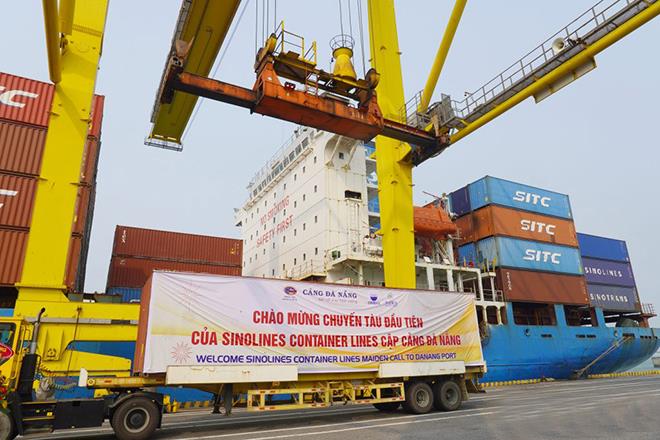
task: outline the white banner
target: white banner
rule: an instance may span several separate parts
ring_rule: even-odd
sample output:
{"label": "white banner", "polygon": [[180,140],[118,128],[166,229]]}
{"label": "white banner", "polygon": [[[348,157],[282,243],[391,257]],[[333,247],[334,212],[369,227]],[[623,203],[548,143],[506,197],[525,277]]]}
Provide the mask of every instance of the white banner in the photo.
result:
{"label": "white banner", "polygon": [[297,365],[300,373],[323,372],[343,372],[378,368],[379,363],[394,362],[460,360],[469,365],[482,365],[483,361],[473,296],[465,294],[363,287],[254,278],[163,272],[153,272],[150,295],[142,295],[149,307],[146,336],[137,346],[144,346],[143,373],[164,373],[168,365]]}

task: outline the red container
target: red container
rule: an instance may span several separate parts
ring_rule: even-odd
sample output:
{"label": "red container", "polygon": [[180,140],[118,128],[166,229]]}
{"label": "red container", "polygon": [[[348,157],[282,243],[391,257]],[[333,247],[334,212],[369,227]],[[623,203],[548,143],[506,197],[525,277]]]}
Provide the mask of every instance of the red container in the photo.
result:
{"label": "red container", "polygon": [[108,277],[107,288],[118,287],[133,287],[131,288],[143,287],[153,271],[158,269],[176,271],[228,275],[241,275],[243,269],[239,266],[215,265],[209,265],[141,258],[120,257],[112,256]]}
{"label": "red container", "polygon": [[455,221],[461,235],[460,245],[477,241],[490,236],[504,236],[550,243],[574,247],[578,246],[575,228],[572,220],[562,219],[496,205],[489,205],[462,217]]}
{"label": "red container", "polygon": [[586,282],[583,276],[559,274],[524,270],[504,269],[496,269],[496,283],[497,289],[502,291],[506,301],[532,302],[540,303],[585,305],[589,303]]}
{"label": "red container", "polygon": [[78,192],[75,211],[74,221],[72,230],[74,234],[83,234],[85,231],[90,210],[94,208],[90,205],[95,200],[91,197],[94,190],[95,192],[95,186],[80,186]]}
{"label": "red container", "polygon": [[[117,226],[115,236],[112,255],[117,256],[154,258],[164,260],[192,263],[221,263],[225,265],[242,266],[242,240],[198,235],[120,226]],[[116,286],[128,287],[130,286],[120,284]]]}
{"label": "red container", "polygon": [[30,224],[37,182],[37,178],[33,177],[25,177],[0,173],[0,227],[29,228]]}
{"label": "red container", "polygon": [[88,137],[84,149],[81,170],[80,182],[88,184],[94,183],[96,179],[100,149],[100,141],[92,137]]}
{"label": "red container", "polygon": [[92,102],[91,117],[91,121],[88,136],[94,137],[96,140],[100,139],[104,108],[105,97],[101,95],[95,95]]}
{"label": "red container", "polygon": [[26,248],[28,235],[27,231],[0,229],[0,285],[6,286],[10,286],[19,281],[22,271]]}
{"label": "red container", "polygon": [[46,129],[8,122],[0,121],[0,170],[35,176],[39,175],[46,134]]}
{"label": "red container", "polygon": [[54,89],[53,85],[46,83],[16,76],[0,72],[0,119],[15,121],[37,126],[47,127],[48,123],[53,99]]}
{"label": "red container", "polygon": [[82,250],[82,237],[78,235],[73,235],[70,240],[69,251],[67,259],[67,270],[65,276],[64,284],[66,285],[68,290],[75,291],[75,287]]}

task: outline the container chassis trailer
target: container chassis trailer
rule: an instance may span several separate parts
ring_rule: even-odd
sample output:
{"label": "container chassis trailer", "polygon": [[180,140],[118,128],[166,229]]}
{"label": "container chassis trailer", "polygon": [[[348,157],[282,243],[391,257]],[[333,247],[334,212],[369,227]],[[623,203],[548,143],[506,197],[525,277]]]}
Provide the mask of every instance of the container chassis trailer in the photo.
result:
{"label": "container chassis trailer", "polygon": [[86,371],[82,370],[79,385],[94,389],[108,390],[109,394],[103,397],[83,399],[37,400],[33,398],[32,388],[39,360],[38,355],[26,354],[22,360],[17,388],[3,397],[0,419],[0,439],[12,439],[19,435],[65,429],[100,427],[107,419],[119,440],[141,440],[150,438],[161,425],[165,406],[163,394],[151,391],[155,386],[174,385],[182,378],[186,378],[186,386],[191,387],[191,375],[201,382],[193,387],[216,394],[212,412],[229,416],[236,405],[257,412],[282,410],[319,408],[349,404],[362,405],[369,404],[384,412],[396,411],[401,407],[411,414],[424,414],[433,410],[452,411],[459,409],[463,401],[468,400],[468,392],[478,392],[477,380],[484,374],[485,366],[466,367],[462,361],[380,364],[378,371],[340,374],[298,374],[296,366],[255,365],[251,366],[175,367],[164,376],[102,377],[87,377]]}

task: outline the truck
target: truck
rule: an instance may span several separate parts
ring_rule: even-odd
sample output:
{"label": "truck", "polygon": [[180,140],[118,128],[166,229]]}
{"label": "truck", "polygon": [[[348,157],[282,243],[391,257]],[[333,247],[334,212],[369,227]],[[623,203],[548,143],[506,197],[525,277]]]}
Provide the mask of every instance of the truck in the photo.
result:
{"label": "truck", "polygon": [[332,284],[287,280],[155,271],[143,289],[132,377],[91,376],[81,369],[78,385],[107,391],[103,397],[85,399],[39,400],[34,393],[35,373],[40,369],[34,343],[42,323],[39,316],[33,323],[7,317],[2,323],[3,361],[13,363],[10,377],[1,377],[0,439],[40,430],[95,427],[108,420],[119,440],[139,440],[149,438],[161,425],[165,406],[163,395],[152,390],[159,386],[182,386],[214,393],[213,412],[229,415],[236,406],[259,412],[353,404],[372,405],[380,411],[396,411],[402,406],[408,413],[421,414],[436,410],[457,411],[470,392],[478,391],[478,379],[486,372],[473,294]]}

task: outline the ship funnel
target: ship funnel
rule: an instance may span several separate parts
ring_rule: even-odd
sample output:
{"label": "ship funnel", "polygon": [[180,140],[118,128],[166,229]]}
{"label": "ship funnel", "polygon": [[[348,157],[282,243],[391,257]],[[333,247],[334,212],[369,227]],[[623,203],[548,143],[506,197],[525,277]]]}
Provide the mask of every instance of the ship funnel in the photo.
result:
{"label": "ship funnel", "polygon": [[333,51],[333,56],[335,63],[333,71],[333,75],[345,79],[357,80],[357,76],[352,61],[354,42],[353,38],[348,35],[338,35],[332,39],[330,45]]}

